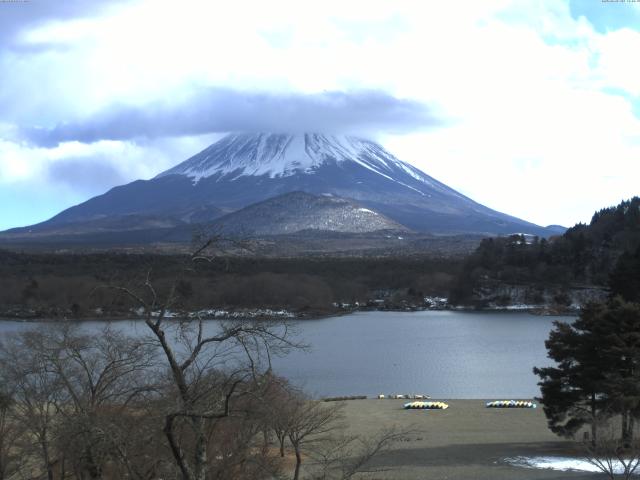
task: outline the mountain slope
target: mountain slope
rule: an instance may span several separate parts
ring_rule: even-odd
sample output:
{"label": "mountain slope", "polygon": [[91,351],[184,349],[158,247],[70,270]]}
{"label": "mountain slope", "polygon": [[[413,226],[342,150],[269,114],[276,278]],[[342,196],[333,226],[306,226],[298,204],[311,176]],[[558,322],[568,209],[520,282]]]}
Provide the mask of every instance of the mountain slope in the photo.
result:
{"label": "mountain slope", "polygon": [[351,233],[363,233],[383,230],[408,231],[405,227],[371,210],[339,197],[314,195],[302,192],[291,192],[256,203],[214,221],[215,230],[229,234],[245,234],[253,236],[266,236],[290,234],[306,230]]}
{"label": "mountain slope", "polygon": [[352,200],[414,231],[441,234],[465,233],[492,235],[518,232],[546,236],[556,232],[484,207],[394,156],[374,142],[354,137],[307,134],[294,135],[265,133],[261,134],[231,134],[178,165],[147,181],[137,181],[112,189],[108,192],[62,212],[46,222],[23,229],[13,229],[13,235],[29,232],[45,233],[65,225],[68,231],[87,222],[97,225],[114,217],[134,216],[155,218],[160,215],[177,223],[208,223],[222,215],[285,193],[301,191],[316,195],[331,195]]}

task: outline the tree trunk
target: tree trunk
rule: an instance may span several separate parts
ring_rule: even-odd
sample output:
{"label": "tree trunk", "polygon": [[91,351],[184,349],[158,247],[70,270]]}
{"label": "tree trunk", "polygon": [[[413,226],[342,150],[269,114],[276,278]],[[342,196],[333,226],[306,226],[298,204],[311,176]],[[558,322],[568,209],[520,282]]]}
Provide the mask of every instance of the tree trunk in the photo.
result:
{"label": "tree trunk", "polygon": [[64,480],[66,477],[66,471],[65,458],[64,453],[61,457],[60,462],[60,479]]}
{"label": "tree trunk", "polygon": [[47,480],[54,480],[54,475],[52,461],[51,463],[49,452],[49,446],[46,437],[46,431],[43,435],[45,438],[41,442],[41,446],[43,458],[43,462],[47,473]]}
{"label": "tree trunk", "polygon": [[3,456],[6,450],[8,451],[11,447],[11,445],[6,445],[5,446],[3,432],[4,434],[7,423],[6,416],[6,410],[1,410],[0,413],[0,480],[5,480],[5,470],[7,469],[7,465],[4,464],[4,460]]}
{"label": "tree trunk", "polygon": [[279,439],[280,449],[280,454],[281,458],[284,458],[285,454],[284,446],[285,442],[285,437],[283,437]]}
{"label": "tree trunk", "polygon": [[298,446],[294,445],[295,450],[296,462],[293,480],[298,480],[299,478],[300,469],[302,461],[301,456],[301,454]]}
{"label": "tree trunk", "polygon": [[91,457],[89,457],[88,462],[86,469],[90,479],[93,480],[101,480],[102,478],[102,470],[100,466],[96,465],[96,464]]}
{"label": "tree trunk", "polygon": [[194,480],[206,480],[207,466],[207,439],[204,430],[204,419],[197,417],[192,419],[193,424],[196,437],[195,451],[194,466],[195,464],[194,473]]}
{"label": "tree trunk", "polygon": [[597,444],[597,411],[596,398],[595,393],[592,393],[591,400],[591,413],[592,417],[591,426],[591,444],[594,449]]}
{"label": "tree trunk", "polygon": [[191,470],[183,457],[183,453],[176,440],[173,429],[174,422],[174,418],[171,414],[165,417],[165,425],[163,429],[168,441],[172,454],[177,465],[180,470],[183,480],[192,480]]}
{"label": "tree trunk", "polygon": [[630,444],[629,433],[629,417],[627,409],[623,408],[621,415],[622,439],[624,448],[629,448]]}

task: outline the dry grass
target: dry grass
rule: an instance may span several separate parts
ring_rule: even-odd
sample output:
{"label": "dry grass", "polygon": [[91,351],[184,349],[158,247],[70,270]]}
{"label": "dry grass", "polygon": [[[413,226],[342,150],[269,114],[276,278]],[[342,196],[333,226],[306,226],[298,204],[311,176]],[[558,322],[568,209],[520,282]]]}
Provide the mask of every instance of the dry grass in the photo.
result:
{"label": "dry grass", "polygon": [[369,400],[347,401],[344,412],[351,433],[367,436],[375,434],[379,429],[393,426],[414,431],[395,444],[392,450],[380,456],[375,465],[393,470],[374,474],[368,478],[409,480],[450,479],[506,480],[565,479],[598,479],[598,475],[525,469],[505,464],[502,460],[506,457],[525,455],[571,455],[577,452],[573,443],[557,437],[548,430],[542,409],[487,409],[483,400],[446,400],[450,407],[446,410],[406,410],[402,409],[403,400]]}

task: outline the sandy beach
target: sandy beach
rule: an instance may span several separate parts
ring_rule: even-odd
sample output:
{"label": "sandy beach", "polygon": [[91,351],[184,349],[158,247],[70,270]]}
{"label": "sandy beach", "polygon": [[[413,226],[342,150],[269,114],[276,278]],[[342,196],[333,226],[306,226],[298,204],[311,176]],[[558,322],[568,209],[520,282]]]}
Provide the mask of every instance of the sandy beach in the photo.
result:
{"label": "sandy beach", "polygon": [[369,478],[381,479],[424,480],[466,479],[491,480],[580,479],[589,480],[603,478],[603,474],[580,473],[518,467],[505,462],[505,458],[523,456],[576,456],[580,453],[572,442],[561,439],[548,430],[542,409],[486,409],[484,400],[444,400],[451,406],[446,410],[403,410],[403,400],[388,400],[366,399],[346,402],[345,412],[350,431],[362,435],[372,435],[380,429],[395,426],[413,432],[395,444],[393,448],[376,459],[375,465],[389,470],[373,474]]}

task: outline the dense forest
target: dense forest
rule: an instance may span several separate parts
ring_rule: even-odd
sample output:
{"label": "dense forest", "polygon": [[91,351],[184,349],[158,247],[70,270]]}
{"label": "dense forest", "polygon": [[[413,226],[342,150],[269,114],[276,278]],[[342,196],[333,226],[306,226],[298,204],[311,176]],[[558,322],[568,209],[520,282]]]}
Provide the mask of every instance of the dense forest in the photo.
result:
{"label": "dense forest", "polygon": [[107,287],[141,284],[148,275],[161,294],[165,294],[175,282],[180,298],[178,308],[186,310],[217,308],[235,309],[250,308],[284,308],[300,313],[325,314],[336,310],[335,304],[355,304],[383,298],[388,305],[422,305],[424,296],[446,296],[461,264],[461,259],[435,259],[424,256],[345,258],[268,258],[251,256],[216,256],[209,262],[200,262],[194,266],[188,255],[129,254],[123,253],[65,254],[0,252],[0,317],[89,318],[99,316],[96,312],[111,316],[130,316],[133,303]]}
{"label": "dense forest", "polygon": [[522,235],[484,239],[469,257],[435,257],[427,254],[374,257],[306,257],[280,258],[241,254],[230,255],[221,250],[211,260],[194,266],[187,254],[106,252],[98,253],[35,253],[0,250],[0,318],[81,318],[131,316],[132,303],[108,287],[139,284],[149,277],[162,295],[175,286],[180,298],[176,308],[186,311],[215,308],[232,310],[282,308],[304,315],[323,315],[358,304],[393,309],[425,307],[424,297],[449,297],[451,303],[482,308],[522,304],[571,308],[591,300],[600,300],[611,291],[630,301],[637,301],[640,283],[640,197],[596,212],[589,224],[576,224],[563,235],[547,239]]}
{"label": "dense forest", "polygon": [[580,223],[569,229],[561,236],[544,239],[521,235],[484,239],[474,253],[465,261],[452,292],[452,300],[461,303],[481,302],[479,291],[495,289],[499,285],[527,285],[535,292],[554,285],[559,292],[573,288],[586,286],[605,287],[611,282],[611,286],[616,292],[625,294],[627,299],[632,300],[631,296],[637,295],[640,267],[640,198],[635,197],[614,207],[603,209],[595,213],[588,225]]}

